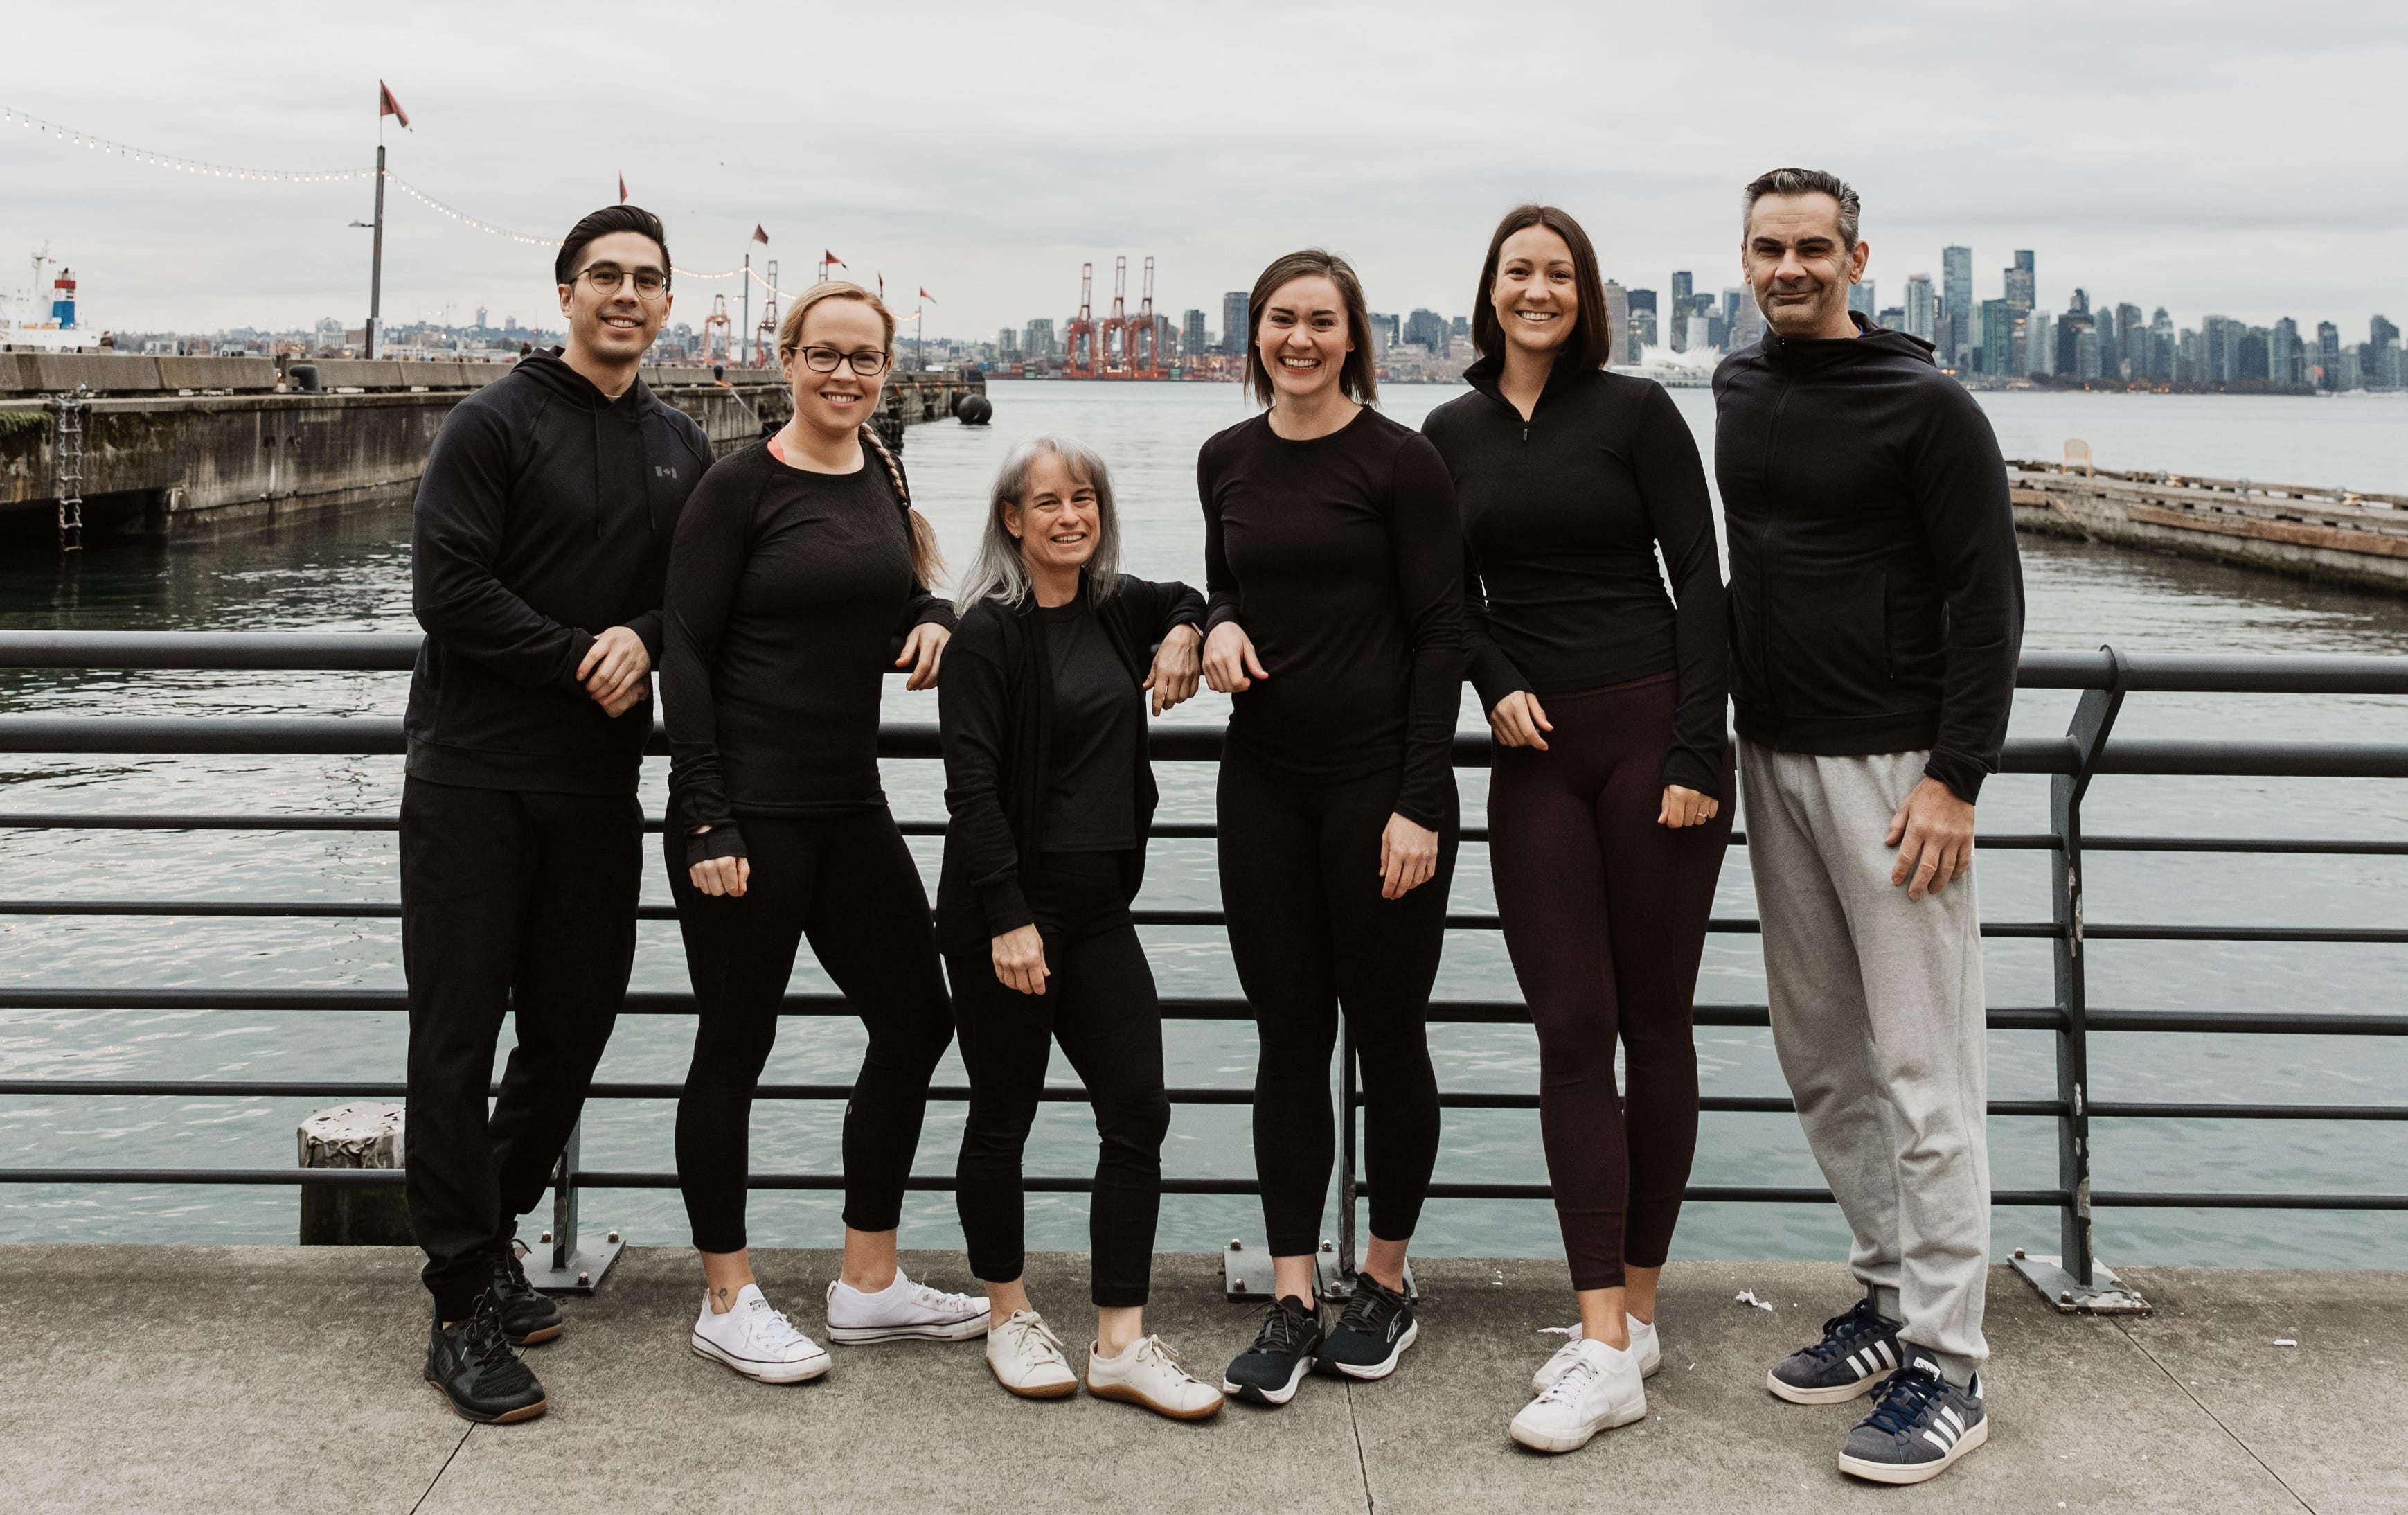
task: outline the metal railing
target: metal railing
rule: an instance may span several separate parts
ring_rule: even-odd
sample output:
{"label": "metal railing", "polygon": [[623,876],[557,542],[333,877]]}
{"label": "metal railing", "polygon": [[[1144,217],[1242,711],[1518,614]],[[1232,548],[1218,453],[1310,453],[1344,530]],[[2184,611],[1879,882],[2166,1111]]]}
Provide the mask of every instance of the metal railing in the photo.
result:
{"label": "metal railing", "polygon": [[[2408,695],[2408,656],[2132,655],[2107,648],[2094,654],[2028,653],[2019,668],[2019,687],[2081,691],[2066,734],[2008,742],[2002,770],[2050,778],[2049,830],[1981,838],[1983,848],[2046,853],[2053,902],[2048,920],[1983,922],[1984,938],[2046,940],[2054,960],[2053,1003],[1989,1009],[1991,1030],[2049,1032],[2055,1046],[2056,1098],[1991,1101],[1991,1116],[2051,1119],[2057,1134],[2057,1182],[2052,1189],[1996,1190],[1993,1205],[2058,1210],[2064,1271],[2082,1289],[2094,1283],[2091,1218],[2097,1207],[2405,1210],[2408,1195],[2094,1189],[2090,1127],[2101,1119],[2408,1120],[2408,1104],[2097,1101],[2089,1096],[2089,1036],[2094,1032],[2408,1036],[2408,1015],[2272,1011],[2109,1009],[2089,1004],[2086,946],[2100,940],[2408,945],[2408,929],[2086,923],[2084,873],[2087,854],[2108,852],[2408,856],[2408,840],[2085,835],[2082,801],[2098,775],[2408,778],[2408,743],[2111,739],[2127,695],[2147,691],[2242,694]],[[38,754],[394,755],[404,750],[399,717],[57,715],[0,714],[0,753]],[[413,634],[0,632],[0,668],[348,671],[407,671],[420,639]],[[0,988],[0,1008],[400,1012],[400,989],[112,989]],[[394,901],[0,899],[0,916],[392,918],[400,913]],[[23,1078],[0,1080],[0,1095],[401,1097],[397,1081]],[[105,814],[0,811],[0,830],[393,830],[395,815]],[[400,1173],[359,1169],[0,1168],[0,1183],[270,1185],[398,1183]],[[555,1230],[573,1249],[578,1192],[586,1189],[674,1187],[673,1172],[585,1169],[573,1144],[555,1173]],[[1355,1201],[1370,1191],[1358,1174],[1355,1070],[1350,1046],[1340,1055],[1343,1111],[1338,1157],[1342,1271],[1352,1274]],[[1167,727],[1150,737],[1157,761],[1217,761],[1220,730]],[[1698,1202],[1829,1202],[1828,1189],[1699,1184],[1687,1196]],[[1435,1001],[1433,1023],[1528,1023],[1518,1001]],[[940,756],[934,725],[889,724],[881,731],[881,757],[925,760]],[[1432,1199],[1542,1199],[1546,1183],[1434,1182]],[[1168,1020],[1250,1020],[1242,998],[1168,999]],[[1440,1091],[1442,1108],[1536,1109],[1536,1093]],[[1699,1026],[1766,1028],[1765,1005],[1715,1003],[1696,1008]],[[1167,1176],[1166,1193],[1227,1195],[1258,1193],[1254,1180]],[[755,1189],[840,1189],[838,1173],[753,1173]],[[661,1100],[681,1092],[675,1083],[597,1082],[595,1098]],[[1135,910],[1140,926],[1221,926],[1217,910]],[[1705,1097],[1706,1113],[1791,1113],[1787,1098]],[[627,1014],[692,1015],[690,994],[630,993]],[[846,1084],[764,1084],[767,1100],[845,1100]],[[1173,1104],[1250,1104],[1247,1088],[1173,1088]],[[788,995],[785,1015],[848,1015],[840,995]],[[1466,733],[1455,743],[1457,767],[1486,767],[1487,737]],[[1084,1192],[1086,1177],[1029,1176],[1031,1191]],[[1153,838],[1210,838],[1211,823],[1162,822]],[[1449,914],[1449,931],[1497,930],[1494,914]],[[1754,933],[1754,919],[1715,917],[1711,932]],[[951,1175],[913,1175],[912,1190],[952,1190]],[[1049,1085],[1047,1103],[1084,1102],[1082,1089]],[[942,822],[905,821],[906,835],[940,836]],[[932,1099],[964,1101],[968,1089],[940,1085]],[[668,906],[643,906],[642,919],[672,918]],[[1485,842],[1485,827],[1465,826],[1466,842]]]}

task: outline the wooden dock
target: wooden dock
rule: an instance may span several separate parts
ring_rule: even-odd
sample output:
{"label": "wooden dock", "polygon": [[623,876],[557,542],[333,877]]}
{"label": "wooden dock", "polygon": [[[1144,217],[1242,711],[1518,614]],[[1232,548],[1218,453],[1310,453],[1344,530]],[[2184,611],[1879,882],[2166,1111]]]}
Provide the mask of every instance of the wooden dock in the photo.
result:
{"label": "wooden dock", "polygon": [[2408,496],[2236,480],[2096,469],[2077,459],[2064,463],[2011,460],[2007,470],[2018,529],[2138,547],[2393,590],[2408,589]]}

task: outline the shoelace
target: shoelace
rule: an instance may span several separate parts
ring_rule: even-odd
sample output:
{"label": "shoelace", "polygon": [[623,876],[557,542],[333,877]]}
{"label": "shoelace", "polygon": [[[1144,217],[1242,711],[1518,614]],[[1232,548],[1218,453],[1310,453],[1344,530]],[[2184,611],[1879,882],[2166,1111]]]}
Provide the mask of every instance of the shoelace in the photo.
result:
{"label": "shoelace", "polygon": [[778,1345],[803,1337],[803,1334],[792,1325],[790,1320],[783,1313],[769,1306],[765,1299],[756,1299],[750,1304],[752,1329],[766,1336],[765,1345]]}
{"label": "shoelace", "polygon": [[1008,1331],[1017,1328],[1025,1338],[1031,1336],[1039,1338],[1045,1344],[1045,1353],[1055,1361],[1067,1363],[1060,1339],[1041,1319],[1038,1318],[1025,1321],[1006,1321],[1003,1329]]}
{"label": "shoelace", "polygon": [[1179,1377],[1199,1382],[1172,1349],[1156,1335],[1147,1335],[1138,1345],[1138,1361],[1141,1363],[1150,1359],[1160,1363]]}
{"label": "shoelace", "polygon": [[1584,1357],[1574,1361],[1540,1397],[1540,1403],[1560,1403],[1578,1400],[1584,1392],[1588,1383],[1598,1376],[1598,1370],[1594,1363]]}
{"label": "shoelace", "polygon": [[915,1283],[913,1287],[915,1303],[926,1309],[975,1314],[980,1303],[964,1294],[944,1292],[924,1283]]}
{"label": "shoelace", "polygon": [[1849,1342],[1864,1332],[1863,1318],[1867,1313],[1861,1304],[1847,1312],[1824,1321],[1824,1339],[1803,1349],[1806,1354],[1820,1359],[1839,1356],[1849,1349]]}
{"label": "shoelace", "polygon": [[1339,1321],[1340,1331],[1372,1332],[1385,1312],[1391,1307],[1383,1287],[1378,1285],[1366,1275],[1357,1277],[1355,1290]]}
{"label": "shoelace", "polygon": [[507,1343],[497,1314],[486,1304],[472,1317],[464,1335],[465,1356],[481,1378],[493,1376],[486,1388],[494,1392],[513,1392],[533,1379],[531,1372],[524,1365],[523,1356]]}
{"label": "shoelace", "polygon": [[1911,1369],[1902,1369],[1893,1374],[1883,1385],[1877,1407],[1861,1423],[1893,1435],[1911,1433],[1943,1387],[1942,1379]]}
{"label": "shoelace", "polygon": [[1300,1317],[1291,1314],[1282,1302],[1273,1302],[1250,1350],[1257,1352],[1287,1352],[1293,1350],[1298,1338]]}

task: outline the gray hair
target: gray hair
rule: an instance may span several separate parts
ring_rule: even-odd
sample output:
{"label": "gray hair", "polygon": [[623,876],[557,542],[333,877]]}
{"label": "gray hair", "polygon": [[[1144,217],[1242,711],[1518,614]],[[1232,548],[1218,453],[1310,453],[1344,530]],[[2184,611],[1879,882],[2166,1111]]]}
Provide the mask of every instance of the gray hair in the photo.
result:
{"label": "gray hair", "polygon": [[1862,204],[1856,192],[1845,181],[1828,172],[1796,167],[1775,169],[1758,177],[1745,188],[1742,222],[1742,241],[1746,238],[1756,202],[1767,195],[1797,195],[1819,194],[1832,197],[1838,204],[1840,238],[1844,248],[1853,249],[1857,241]]}
{"label": "gray hair", "polygon": [[1042,436],[1016,442],[998,469],[991,491],[989,512],[975,556],[957,593],[957,603],[966,609],[989,598],[1014,607],[1025,601],[1033,586],[1020,541],[1005,526],[1005,508],[1026,504],[1034,463],[1044,454],[1058,456],[1075,480],[1095,489],[1097,511],[1096,545],[1086,566],[1092,599],[1099,602],[1114,592],[1120,569],[1120,534],[1108,468],[1096,452],[1071,438]]}

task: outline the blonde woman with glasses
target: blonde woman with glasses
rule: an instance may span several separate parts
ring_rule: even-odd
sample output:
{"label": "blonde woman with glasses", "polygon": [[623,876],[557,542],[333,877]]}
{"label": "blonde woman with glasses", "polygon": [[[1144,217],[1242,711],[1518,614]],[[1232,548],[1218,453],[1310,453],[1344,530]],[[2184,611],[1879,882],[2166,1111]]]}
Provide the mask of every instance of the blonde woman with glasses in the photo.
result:
{"label": "blonde woman with glasses", "polygon": [[881,789],[876,750],[882,675],[906,668],[910,689],[934,685],[954,617],[929,587],[941,567],[897,462],[868,429],[892,357],[893,316],[867,289],[832,281],[805,293],[779,328],[780,362],[793,387],[794,416],[774,437],[717,462],[695,489],[674,541],[668,573],[664,695],[672,752],[666,856],[700,1021],[675,1132],[679,1173],[708,1291],[691,1338],[694,1351],[763,1382],[798,1382],[826,1372],[830,1356],[764,1299],[750,1267],[745,1227],[750,1110],[802,939],[864,1020],[869,1045],[843,1121],[845,1259],[826,1306],[834,1342],[976,1338],[988,1328],[986,1302],[914,1283],[896,1263],[899,1208],[923,1122],[931,1073],[951,1040],[952,1021],[923,884]]}

